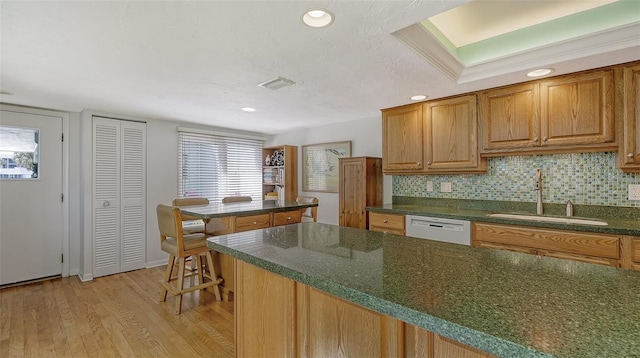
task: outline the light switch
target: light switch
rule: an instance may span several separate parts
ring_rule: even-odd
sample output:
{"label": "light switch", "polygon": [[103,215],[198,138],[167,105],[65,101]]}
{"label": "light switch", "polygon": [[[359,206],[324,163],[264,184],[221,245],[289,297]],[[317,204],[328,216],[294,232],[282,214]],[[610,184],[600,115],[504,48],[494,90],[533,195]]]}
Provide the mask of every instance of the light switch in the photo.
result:
{"label": "light switch", "polygon": [[426,186],[426,191],[429,192],[433,192],[434,188],[433,183],[433,181],[427,181]]}
{"label": "light switch", "polygon": [[440,186],[440,191],[443,192],[452,192],[452,183],[450,182],[442,182]]}

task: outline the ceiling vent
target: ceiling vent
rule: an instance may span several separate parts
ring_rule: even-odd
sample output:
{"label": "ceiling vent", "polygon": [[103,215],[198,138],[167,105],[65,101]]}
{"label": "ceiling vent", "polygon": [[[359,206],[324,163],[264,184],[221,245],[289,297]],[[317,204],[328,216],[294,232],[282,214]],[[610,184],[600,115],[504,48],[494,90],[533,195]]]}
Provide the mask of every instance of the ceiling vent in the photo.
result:
{"label": "ceiling vent", "polygon": [[291,80],[281,77],[277,77],[275,78],[258,84],[258,86],[275,90],[288,86],[295,84],[295,82]]}

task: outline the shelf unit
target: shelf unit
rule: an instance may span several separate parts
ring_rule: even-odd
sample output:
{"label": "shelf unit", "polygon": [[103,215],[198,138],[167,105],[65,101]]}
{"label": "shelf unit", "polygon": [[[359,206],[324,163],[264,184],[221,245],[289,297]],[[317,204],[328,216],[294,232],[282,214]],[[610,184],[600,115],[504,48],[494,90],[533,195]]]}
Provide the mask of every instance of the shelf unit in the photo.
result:
{"label": "shelf unit", "polygon": [[[263,199],[269,197],[267,193],[280,192],[284,193],[284,201],[295,201],[298,195],[297,164],[297,146],[285,145],[280,146],[264,147],[263,152]],[[282,162],[274,163],[272,158],[277,158],[282,157]],[[272,160],[266,161],[267,156]],[[275,195],[273,198],[276,199]]]}

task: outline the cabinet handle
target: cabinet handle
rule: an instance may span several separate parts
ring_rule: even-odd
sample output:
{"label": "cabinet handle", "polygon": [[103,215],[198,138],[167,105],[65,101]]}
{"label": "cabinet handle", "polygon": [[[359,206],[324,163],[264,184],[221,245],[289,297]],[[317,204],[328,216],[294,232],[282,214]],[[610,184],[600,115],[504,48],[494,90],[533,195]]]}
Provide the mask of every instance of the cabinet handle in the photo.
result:
{"label": "cabinet handle", "polygon": [[634,154],[633,156],[633,153],[628,153],[627,156],[627,158],[633,158]]}
{"label": "cabinet handle", "polygon": [[385,230],[381,233],[386,234],[389,232],[386,230]]}
{"label": "cabinet handle", "polygon": [[257,225],[257,222],[255,221],[254,220],[252,224],[254,225]]}
{"label": "cabinet handle", "polygon": [[546,136],[541,139],[545,142],[547,141],[547,137]]}
{"label": "cabinet handle", "polygon": [[421,165],[421,162],[416,162],[416,165],[419,165],[417,166]]}
{"label": "cabinet handle", "polygon": [[425,164],[430,165],[433,163],[430,161]]}
{"label": "cabinet handle", "polygon": [[388,223],[388,220],[387,219],[383,219],[383,223]]}
{"label": "cabinet handle", "polygon": [[537,136],[536,138],[535,136],[533,139],[533,142],[537,142],[538,140]]}
{"label": "cabinet handle", "polygon": [[291,217],[289,216],[285,219],[287,220],[291,220]]}
{"label": "cabinet handle", "polygon": [[103,207],[108,207],[110,204],[110,202],[108,201],[104,201],[103,203]]}

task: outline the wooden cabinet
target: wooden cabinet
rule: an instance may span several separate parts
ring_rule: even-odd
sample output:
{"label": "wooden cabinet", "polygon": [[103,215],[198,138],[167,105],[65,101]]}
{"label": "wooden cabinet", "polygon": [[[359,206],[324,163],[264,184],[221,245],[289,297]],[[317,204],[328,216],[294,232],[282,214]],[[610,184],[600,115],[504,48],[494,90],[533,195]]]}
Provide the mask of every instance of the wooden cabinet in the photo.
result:
{"label": "wooden cabinet", "polygon": [[629,269],[640,270],[640,237],[628,236],[626,235],[622,237],[621,254],[621,267]]}
{"label": "wooden cabinet", "polygon": [[473,94],[383,110],[383,171],[388,174],[431,174],[454,173],[470,173],[486,171],[486,160],[478,156],[478,131],[476,94]]}
{"label": "wooden cabinet", "polygon": [[415,104],[400,107],[382,110],[383,167],[385,172],[404,171],[419,171],[424,168],[423,153],[423,123],[422,104]]}
{"label": "wooden cabinet", "polygon": [[273,213],[272,222],[272,226],[278,226],[292,224],[301,222],[302,215],[302,211],[298,210],[293,211],[279,212]]}
{"label": "wooden cabinet", "polygon": [[267,213],[263,214],[254,215],[246,216],[237,216],[235,219],[235,228],[234,232],[240,232],[259,229],[267,228],[271,226],[271,214]]}
{"label": "wooden cabinet", "polygon": [[433,358],[458,357],[474,358],[496,357],[482,351],[347,301],[295,281],[264,270],[239,260],[235,260],[237,285],[235,313],[236,331],[236,356],[240,358],[249,357],[423,357]]}
{"label": "wooden cabinet", "polygon": [[285,201],[295,201],[298,195],[297,164],[297,146],[284,145],[280,146],[262,148],[264,162],[263,171],[263,198],[270,198],[277,199],[277,196],[267,196],[267,193],[282,192]]}
{"label": "wooden cabinet", "polygon": [[483,156],[512,154],[578,152],[616,150],[613,69],[579,73],[485,91],[480,95],[480,117],[482,137],[481,152]]}
{"label": "wooden cabinet", "polygon": [[507,250],[519,252],[580,261],[617,267],[621,266],[620,241],[621,237],[617,235],[537,228],[532,228],[501,224],[479,223],[473,223],[472,242],[473,246]]}
{"label": "wooden cabinet", "polygon": [[372,157],[352,157],[348,158],[339,158],[339,164],[340,168],[339,175],[339,225],[352,227],[356,228],[367,229],[368,225],[368,216],[365,208],[368,206],[378,206],[382,204],[382,174],[381,159]]}
{"label": "wooden cabinet", "polygon": [[236,281],[235,304],[234,308],[236,357],[296,357],[296,310],[295,281],[275,274],[235,259]]}
{"label": "wooden cabinet", "polygon": [[541,105],[541,146],[595,146],[613,150],[618,149],[615,140],[613,70],[603,70],[601,71],[579,73],[545,80],[540,83]]}
{"label": "wooden cabinet", "polygon": [[400,235],[405,235],[405,215],[374,212],[369,212],[369,224],[368,229],[372,231],[395,234]]}
{"label": "wooden cabinet", "polygon": [[618,156],[619,160],[619,166],[623,171],[632,172],[640,172],[640,63],[633,64],[622,66],[622,77],[621,81],[622,85],[618,87],[617,95],[621,98],[622,105],[621,116],[617,116],[621,121],[622,125],[620,145]]}
{"label": "wooden cabinet", "polygon": [[539,85],[531,83],[485,91],[480,95],[480,113],[482,153],[499,152],[506,150],[535,147],[539,144],[540,119],[539,110]]}
{"label": "wooden cabinet", "polygon": [[424,155],[426,167],[425,173],[448,172],[469,172],[486,171],[486,161],[479,158],[478,149],[478,128],[476,95],[475,94],[424,103],[423,108],[425,126]]}

